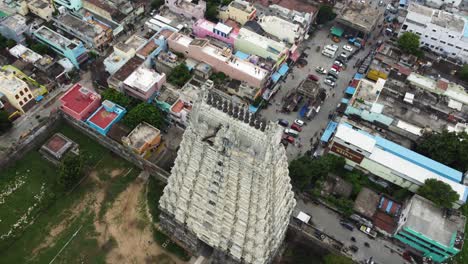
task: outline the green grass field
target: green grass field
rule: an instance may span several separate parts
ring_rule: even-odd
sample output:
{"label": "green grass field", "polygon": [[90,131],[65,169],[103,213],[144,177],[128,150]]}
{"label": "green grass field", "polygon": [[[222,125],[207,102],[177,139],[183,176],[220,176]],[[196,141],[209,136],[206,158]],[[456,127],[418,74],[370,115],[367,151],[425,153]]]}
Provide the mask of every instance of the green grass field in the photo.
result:
{"label": "green grass field", "polygon": [[[37,150],[33,150],[6,170],[0,171],[0,237],[0,251],[2,255],[0,263],[49,263],[59,252],[78,229],[80,230],[55,260],[54,263],[104,263],[106,253],[112,248],[112,241],[107,242],[105,247],[98,247],[97,236],[93,223],[98,216],[93,211],[86,209],[70,219],[53,240],[46,247],[38,249],[39,245],[43,244],[51,230],[74,213],[70,210],[82,200],[87,193],[96,191],[100,187],[91,181],[85,181],[71,193],[54,196],[55,182],[58,175],[57,168],[41,157]],[[85,135],[80,133],[67,125],[63,125],[57,130],[80,145],[80,151],[85,151],[90,161],[90,167],[97,172],[97,176],[107,187],[104,198],[103,214],[125,188],[129,182],[133,181],[139,173],[139,169],[115,155]],[[25,222],[16,229],[9,238],[5,236],[17,222]],[[115,170],[126,171],[124,176],[112,178],[111,173]]]}

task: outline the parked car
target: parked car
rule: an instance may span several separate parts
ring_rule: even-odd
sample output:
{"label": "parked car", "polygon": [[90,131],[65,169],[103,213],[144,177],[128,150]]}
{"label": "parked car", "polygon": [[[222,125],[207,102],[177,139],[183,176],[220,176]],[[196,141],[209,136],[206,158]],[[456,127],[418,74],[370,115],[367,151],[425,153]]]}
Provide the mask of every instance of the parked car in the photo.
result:
{"label": "parked car", "polygon": [[315,71],[321,74],[327,74],[327,71],[322,67],[320,66],[316,68]]}
{"label": "parked car", "polygon": [[335,60],[333,64],[339,66],[341,68],[345,67],[343,66],[345,65],[341,62],[337,60]]}
{"label": "parked car", "polygon": [[341,67],[335,64],[334,65],[333,64],[331,68],[336,70],[337,71],[339,72],[343,69]]}
{"label": "parked car", "polygon": [[338,75],[337,74],[333,72],[329,72],[327,76],[327,79],[333,78],[335,81],[338,79]]}
{"label": "parked car", "polygon": [[339,72],[339,71],[333,68],[332,67],[329,71],[329,74],[333,74],[337,76],[336,77],[338,76]]}
{"label": "parked car", "polygon": [[355,230],[354,229],[354,227],[352,223],[344,221],[340,221],[340,224],[345,228],[351,231]]}
{"label": "parked car", "polygon": [[360,249],[355,245],[351,245],[350,248],[351,251],[356,252]]}
{"label": "parked car", "polygon": [[301,127],[305,124],[304,121],[300,120],[301,119],[296,119],[295,121],[294,119],[294,124],[296,124]]}
{"label": "parked car", "polygon": [[328,79],[334,82],[337,82],[338,78],[337,77],[332,75],[329,75],[325,78]]}
{"label": "parked car", "polygon": [[333,81],[329,79],[325,79],[324,82],[326,84],[332,87],[335,87],[336,83]]}
{"label": "parked car", "polygon": [[352,52],[354,50],[352,46],[348,45],[344,45],[343,48],[343,50],[350,52]]}
{"label": "parked car", "polygon": [[292,124],[291,127],[291,129],[295,130],[299,132],[303,131],[302,130],[302,128],[296,124]]}
{"label": "parked car", "polygon": [[316,76],[312,74],[309,74],[308,77],[309,80],[315,81],[319,81],[319,78]]}
{"label": "parked car", "polygon": [[284,133],[293,137],[297,137],[299,136],[299,132],[295,130],[291,129],[285,129]]}
{"label": "parked car", "polygon": [[295,138],[289,135],[284,135],[283,137],[283,141],[284,140],[292,144],[295,142]]}
{"label": "parked car", "polygon": [[284,127],[288,127],[289,126],[289,122],[286,120],[282,119],[278,119],[278,124]]}

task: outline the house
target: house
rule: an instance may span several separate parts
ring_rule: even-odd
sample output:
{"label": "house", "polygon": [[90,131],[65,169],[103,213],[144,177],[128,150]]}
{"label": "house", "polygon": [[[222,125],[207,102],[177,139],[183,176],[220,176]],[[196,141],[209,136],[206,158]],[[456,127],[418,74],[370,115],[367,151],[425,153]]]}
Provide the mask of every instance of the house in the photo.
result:
{"label": "house", "polygon": [[257,12],[256,8],[252,3],[242,0],[235,0],[230,2],[228,6],[222,6],[219,11],[218,18],[223,21],[230,20],[235,21],[241,25],[244,25],[247,21],[255,19]]}
{"label": "house", "polygon": [[43,19],[46,21],[50,21],[52,19],[54,11],[55,11],[53,4],[50,3],[50,1],[44,0],[34,0],[30,1],[27,1],[27,6],[30,12]]}
{"label": "house", "polygon": [[120,42],[113,46],[113,52],[105,59],[103,63],[107,72],[112,75],[118,70],[129,60],[136,54],[136,51],[140,49],[147,41],[147,40],[135,34],[123,42]]}
{"label": "house", "polygon": [[154,149],[159,145],[161,141],[161,137],[160,130],[149,124],[145,122],[142,122],[136,127],[131,132],[128,136],[122,138],[122,143],[131,149],[136,153],[143,156],[147,154]]}
{"label": "house", "polygon": [[247,54],[256,55],[265,59],[271,59],[275,61],[288,59],[287,58],[289,54],[289,50],[286,44],[269,38],[258,34],[245,28],[241,28],[234,42],[235,49],[243,52]]}
{"label": "house", "polygon": [[95,130],[99,133],[105,136],[112,126],[116,123],[122,119],[126,112],[125,108],[112,102],[108,100],[104,100],[102,104],[86,121],[89,127]]}
{"label": "house", "polygon": [[79,154],[78,144],[73,141],[60,133],[56,133],[43,145],[41,147],[39,151],[46,159],[57,165],[61,163],[60,162],[67,153],[70,153],[75,155]]}
{"label": "house", "polygon": [[71,11],[72,12],[76,12],[80,10],[83,6],[83,1],[81,0],[54,0],[54,1],[58,6],[62,6]]}
{"label": "house", "polygon": [[141,100],[146,101],[151,101],[156,93],[166,81],[166,75],[163,73],[159,73],[152,69],[141,66],[133,72],[124,80],[123,85],[126,94]]}
{"label": "house", "polygon": [[25,41],[25,35],[28,30],[28,26],[26,22],[26,18],[25,17],[18,14],[14,15],[1,18],[0,19],[0,34],[5,37],[9,39],[11,39],[17,42],[18,43],[24,43]]}
{"label": "house", "polygon": [[216,23],[216,24],[212,22],[205,19],[198,19],[193,25],[192,29],[195,36],[200,38],[204,38],[211,37],[219,40],[224,42],[228,44],[232,47],[237,36],[237,31],[233,30],[233,28],[224,24],[220,22]]}
{"label": "house", "polygon": [[60,99],[61,104],[60,109],[65,113],[69,115],[75,119],[80,121],[84,121],[88,117],[99,107],[100,103],[101,96],[93,91],[90,90],[84,87],[81,84],[77,83],[71,87]]}
{"label": "house", "polygon": [[22,113],[24,113],[30,109],[35,105],[35,101],[32,93],[29,87],[26,82],[22,80],[17,77],[12,73],[6,73],[0,70],[0,91],[8,100],[10,104]]}
{"label": "house", "polygon": [[135,56],[130,59],[118,70],[112,75],[108,78],[108,83],[110,87],[120,91],[120,92],[124,92],[123,83],[134,71],[144,63],[144,60],[137,56]]}
{"label": "house", "polygon": [[206,10],[206,2],[202,0],[197,1],[185,0],[165,0],[165,4],[169,9],[169,10],[173,12],[184,16],[184,17],[196,20],[203,18]]}

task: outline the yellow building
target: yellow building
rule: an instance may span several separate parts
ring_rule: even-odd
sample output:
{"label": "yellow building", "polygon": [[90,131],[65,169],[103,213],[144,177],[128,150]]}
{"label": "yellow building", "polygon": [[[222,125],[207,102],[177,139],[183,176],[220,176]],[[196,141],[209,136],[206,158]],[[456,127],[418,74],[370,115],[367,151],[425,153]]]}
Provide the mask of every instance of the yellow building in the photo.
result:
{"label": "yellow building", "polygon": [[145,122],[142,122],[134,129],[131,132],[127,137],[122,137],[122,143],[133,150],[136,153],[140,155],[146,156],[149,152],[155,148],[160,145],[161,139],[160,130],[156,128]]}
{"label": "yellow building", "polygon": [[256,8],[250,3],[246,1],[240,0],[234,0],[227,6],[221,7],[218,17],[222,20],[225,21],[229,19],[233,20],[237,22],[243,26],[247,21],[254,19],[256,14]]}
{"label": "yellow building", "polygon": [[54,8],[50,1],[44,0],[31,0],[33,1],[28,1],[27,5],[30,12],[43,19],[47,21],[49,21],[53,18]]}
{"label": "yellow building", "polygon": [[8,74],[0,71],[0,93],[4,94],[12,106],[24,113],[28,110],[34,106],[35,102],[33,95],[26,82],[16,77],[14,74],[10,73]]}

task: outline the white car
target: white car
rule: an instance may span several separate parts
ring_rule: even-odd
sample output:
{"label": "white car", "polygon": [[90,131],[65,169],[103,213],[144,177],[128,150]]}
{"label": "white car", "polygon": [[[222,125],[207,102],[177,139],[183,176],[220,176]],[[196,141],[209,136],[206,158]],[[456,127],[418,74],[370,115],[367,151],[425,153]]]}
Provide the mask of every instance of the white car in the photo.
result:
{"label": "white car", "polygon": [[294,124],[295,124],[301,127],[304,125],[304,121],[300,120],[301,119],[296,119],[295,121],[294,119]]}
{"label": "white car", "polygon": [[339,73],[339,71],[333,68],[330,68],[329,73],[334,73],[332,74],[338,75]]}
{"label": "white car", "polygon": [[321,74],[327,74],[327,71],[322,67],[320,66],[316,68],[316,72],[320,73]]}
{"label": "white car", "polygon": [[352,52],[353,51],[353,47],[352,47],[349,45],[344,45],[343,48],[345,51]]}
{"label": "white car", "polygon": [[329,79],[325,79],[324,82],[326,84],[332,87],[335,87],[335,82],[333,82],[333,81]]}

